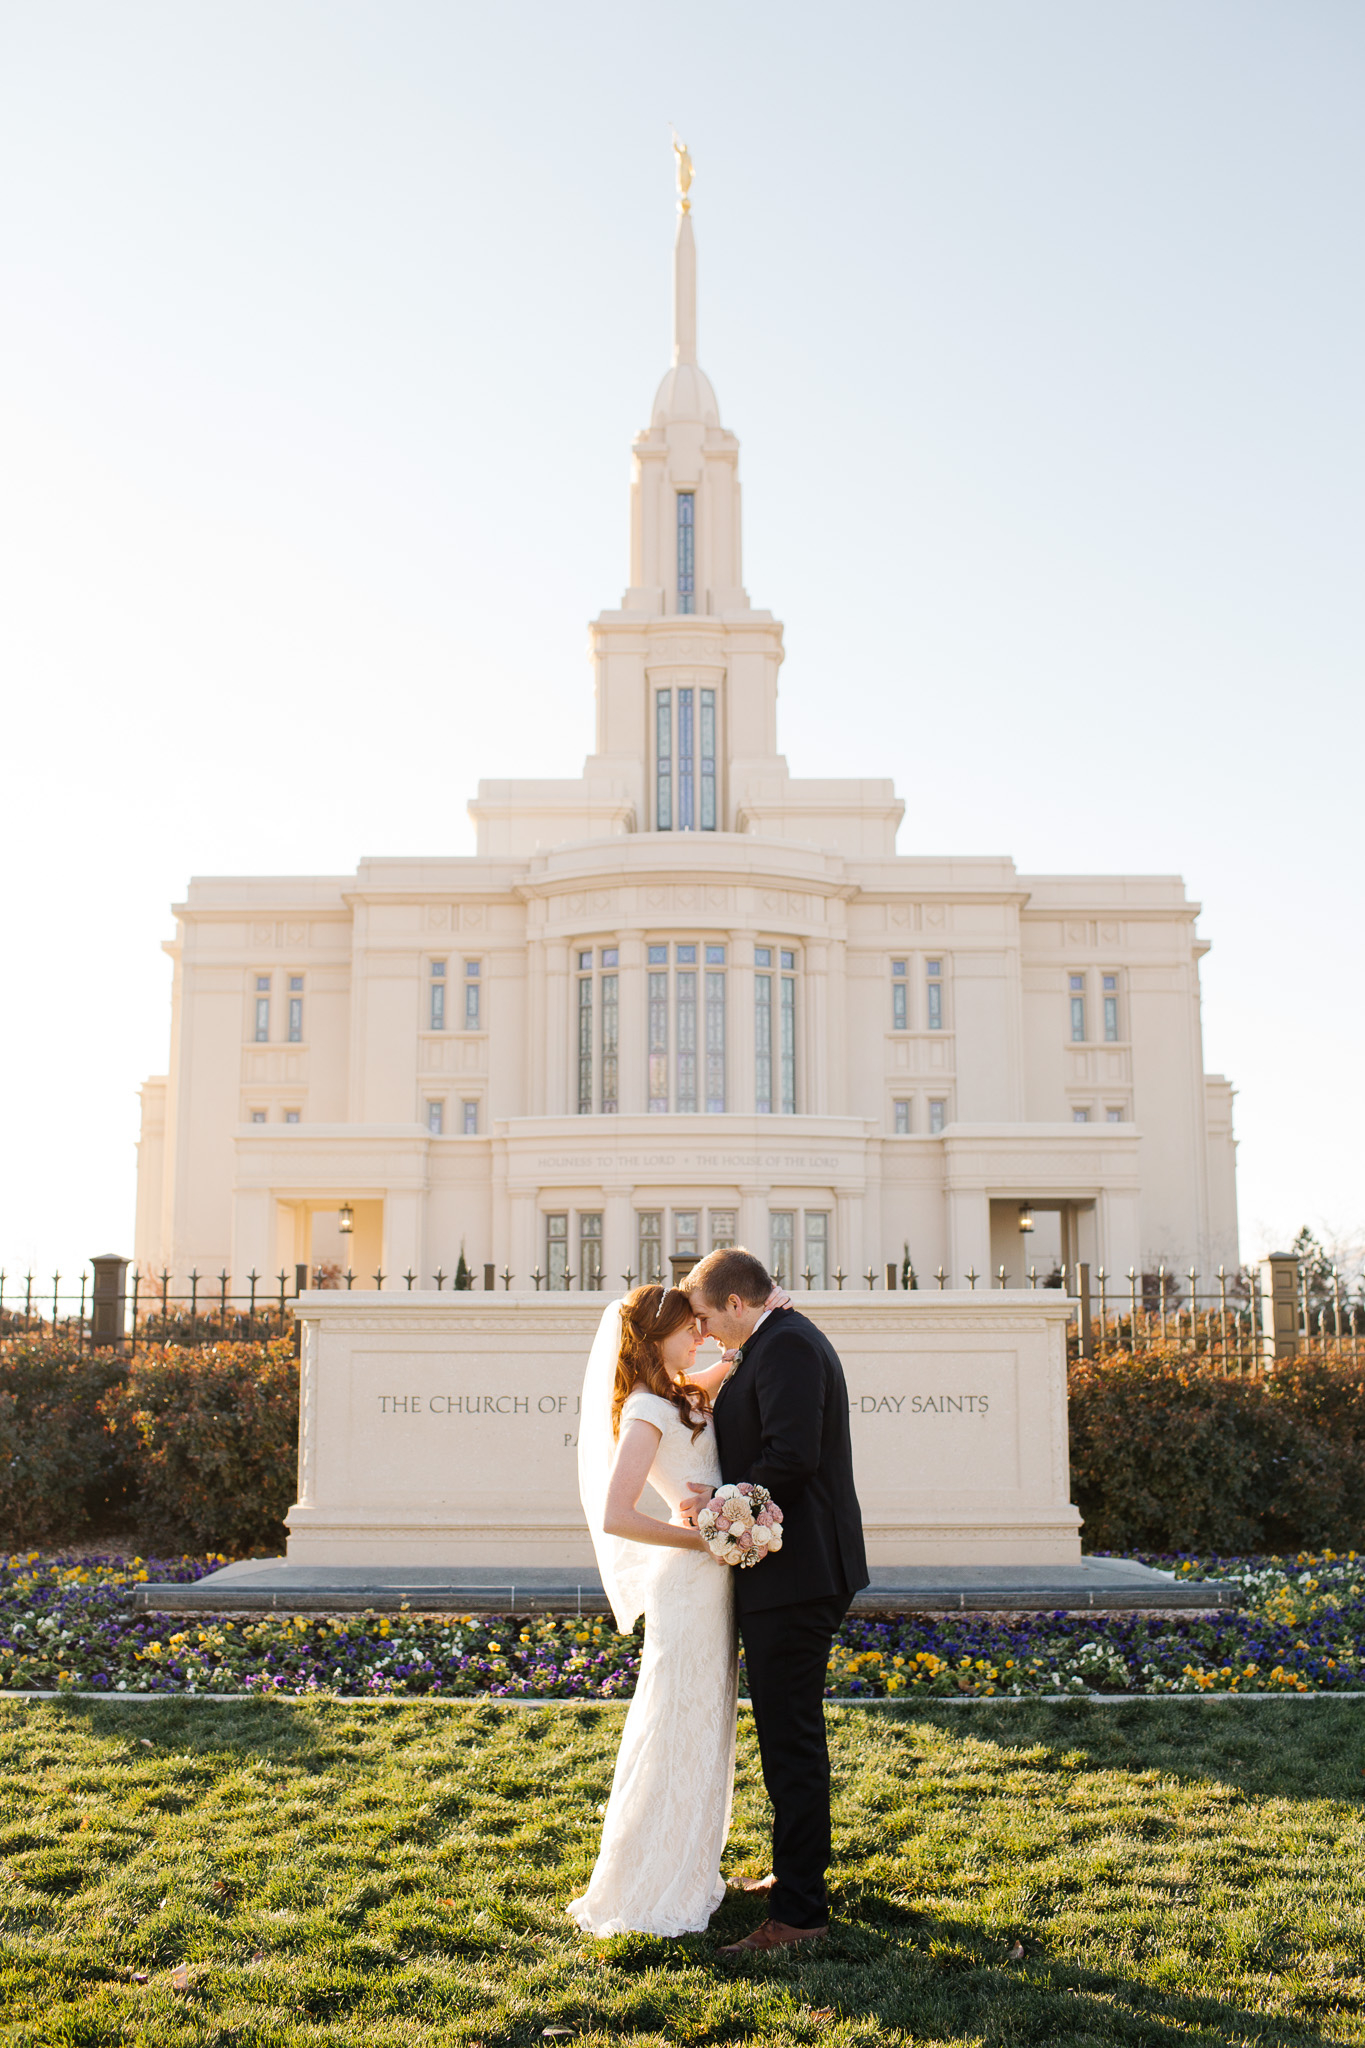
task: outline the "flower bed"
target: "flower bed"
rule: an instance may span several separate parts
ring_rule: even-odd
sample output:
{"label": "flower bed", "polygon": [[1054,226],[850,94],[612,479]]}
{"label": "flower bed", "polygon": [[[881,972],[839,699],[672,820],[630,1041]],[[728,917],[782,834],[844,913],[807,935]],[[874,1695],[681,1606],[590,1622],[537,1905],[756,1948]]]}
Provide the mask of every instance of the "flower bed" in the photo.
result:
{"label": "flower bed", "polygon": [[[218,1556],[169,1560],[44,1558],[31,1552],[0,1564],[0,1690],[214,1693],[248,1692],[618,1699],[631,1695],[638,1667],[643,1634],[620,1636],[606,1618],[388,1615],[216,1617],[146,1614],[133,1609],[133,1590],[140,1582],[197,1580],[226,1561]],[[834,1645],[826,1694],[833,1698],[1007,1696],[1037,1694],[1345,1691],[1365,1689],[1365,1557],[1327,1552],[1288,1559],[1143,1558],[1192,1579],[1239,1579],[1244,1606],[1213,1614],[848,1617]]]}

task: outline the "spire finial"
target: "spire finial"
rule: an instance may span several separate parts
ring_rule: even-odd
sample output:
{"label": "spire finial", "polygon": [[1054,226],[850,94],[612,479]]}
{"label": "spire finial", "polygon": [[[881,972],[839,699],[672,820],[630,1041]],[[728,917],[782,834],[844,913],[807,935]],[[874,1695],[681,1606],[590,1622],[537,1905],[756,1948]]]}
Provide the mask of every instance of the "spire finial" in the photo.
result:
{"label": "spire finial", "polygon": [[690,189],[694,176],[693,166],[688,147],[673,129],[673,146],[677,162],[677,183],[680,210],[684,215],[690,212]]}

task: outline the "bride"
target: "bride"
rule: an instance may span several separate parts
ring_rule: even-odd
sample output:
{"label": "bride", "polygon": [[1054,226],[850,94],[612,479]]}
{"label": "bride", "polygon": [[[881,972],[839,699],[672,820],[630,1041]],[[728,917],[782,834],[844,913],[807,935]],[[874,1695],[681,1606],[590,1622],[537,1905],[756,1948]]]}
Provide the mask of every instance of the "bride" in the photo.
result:
{"label": "bride", "polygon": [[731,1571],[711,1558],[698,1531],[679,1520],[663,1522],[637,1506],[648,1481],[667,1502],[687,1498],[688,1482],[714,1488],[721,1476],[711,1417],[711,1394],[733,1369],[725,1357],[701,1371],[694,1364],[700,1340],[689,1298],[677,1289],[647,1284],[606,1308],[589,1360],[580,1421],[580,1490],[617,1628],[628,1632],[643,1610],[647,1626],[641,1668],[622,1736],[598,1857],[586,1893],[566,1908],[581,1929],[600,1937],[635,1931],[665,1936],[704,1931],[726,1892],[719,1866],[729,1828],[736,1742],[737,1654]]}

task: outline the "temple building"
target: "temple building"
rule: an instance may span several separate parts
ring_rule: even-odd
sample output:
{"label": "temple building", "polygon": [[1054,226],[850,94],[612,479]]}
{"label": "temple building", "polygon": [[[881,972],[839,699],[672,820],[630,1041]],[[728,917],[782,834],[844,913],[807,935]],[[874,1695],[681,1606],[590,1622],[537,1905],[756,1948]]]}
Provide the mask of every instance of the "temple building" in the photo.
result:
{"label": "temple building", "polygon": [[349,876],[195,878],[176,911],[169,1071],[143,1086],[135,1253],[144,1271],[244,1276],[341,1268],[362,1288],[491,1264],[515,1286],[613,1287],[718,1244],[747,1243],[794,1285],[861,1287],[910,1256],[921,1286],[1012,1285],[1083,1259],[1125,1294],[1130,1267],[1236,1264],[1237,1226],[1231,1085],[1203,1070],[1197,906],[1175,876],[1021,875],[1009,860],[897,853],[903,805],[889,779],[794,779],[777,745],[783,627],[742,586],[739,448],[697,357],[694,223],[683,190],[674,249],[674,356],[632,450],[629,588],[591,624],[597,744],[576,780],[480,782],[473,856],[365,859]]}

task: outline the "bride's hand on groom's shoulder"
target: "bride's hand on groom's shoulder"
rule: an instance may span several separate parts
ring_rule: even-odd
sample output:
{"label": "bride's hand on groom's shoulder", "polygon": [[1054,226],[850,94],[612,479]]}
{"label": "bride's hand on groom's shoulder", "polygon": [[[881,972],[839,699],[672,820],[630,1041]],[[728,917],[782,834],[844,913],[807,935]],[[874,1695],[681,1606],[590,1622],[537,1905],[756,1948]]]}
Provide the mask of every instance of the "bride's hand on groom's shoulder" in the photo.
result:
{"label": "bride's hand on groom's shoulder", "polygon": [[793,1296],[779,1285],[774,1285],[764,1304],[765,1311],[776,1311],[788,1309],[792,1306]]}

